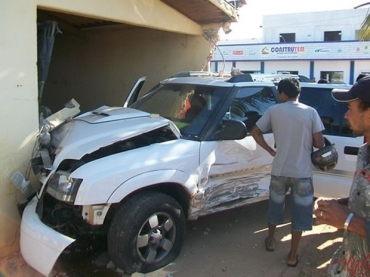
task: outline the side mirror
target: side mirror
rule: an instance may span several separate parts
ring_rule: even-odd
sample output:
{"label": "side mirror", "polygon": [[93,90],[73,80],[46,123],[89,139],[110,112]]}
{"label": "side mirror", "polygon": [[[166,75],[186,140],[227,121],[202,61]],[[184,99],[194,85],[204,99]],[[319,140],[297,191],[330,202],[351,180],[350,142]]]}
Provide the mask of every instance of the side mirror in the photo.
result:
{"label": "side mirror", "polygon": [[241,121],[235,120],[230,120],[232,119],[223,122],[223,124],[222,129],[217,131],[214,135],[213,138],[215,140],[239,140],[245,138],[247,134],[247,129],[245,124]]}

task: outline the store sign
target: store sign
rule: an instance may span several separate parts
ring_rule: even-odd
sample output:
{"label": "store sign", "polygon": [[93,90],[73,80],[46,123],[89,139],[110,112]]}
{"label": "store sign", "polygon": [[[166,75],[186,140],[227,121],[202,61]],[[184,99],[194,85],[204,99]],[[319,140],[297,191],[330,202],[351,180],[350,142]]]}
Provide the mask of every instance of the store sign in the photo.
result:
{"label": "store sign", "polygon": [[278,47],[271,47],[271,51],[272,53],[285,54],[296,54],[300,52],[305,52],[305,47],[303,46],[292,46],[286,47],[288,46],[281,47],[282,46]]}
{"label": "store sign", "polygon": [[304,46],[264,46],[261,50],[261,55],[265,57],[266,58],[282,58],[287,59],[285,58],[299,57],[306,52]]}
{"label": "store sign", "polygon": [[234,52],[233,50],[233,55],[239,56],[244,54],[243,51],[244,50],[235,50]]}
{"label": "store sign", "polygon": [[355,59],[370,59],[370,42],[366,41],[354,41],[350,42],[345,42],[301,43],[267,44],[256,44],[234,45],[219,45],[218,47],[223,54],[222,56],[217,50],[214,52],[213,61],[221,60],[224,58],[229,61],[238,60],[244,60],[248,61],[253,60],[268,60],[287,59],[292,60],[296,59],[303,60],[322,60]]}

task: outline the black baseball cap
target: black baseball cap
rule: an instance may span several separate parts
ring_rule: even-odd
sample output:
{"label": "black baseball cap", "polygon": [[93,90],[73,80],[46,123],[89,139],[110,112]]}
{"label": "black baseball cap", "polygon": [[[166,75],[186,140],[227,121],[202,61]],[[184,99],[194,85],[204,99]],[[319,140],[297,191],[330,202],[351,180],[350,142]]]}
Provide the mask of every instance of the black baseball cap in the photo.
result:
{"label": "black baseball cap", "polygon": [[359,99],[365,102],[370,103],[370,76],[365,76],[358,81],[353,85],[351,89],[348,90],[344,89],[333,89],[332,91],[332,95],[334,99],[340,102],[349,102],[354,100]]}

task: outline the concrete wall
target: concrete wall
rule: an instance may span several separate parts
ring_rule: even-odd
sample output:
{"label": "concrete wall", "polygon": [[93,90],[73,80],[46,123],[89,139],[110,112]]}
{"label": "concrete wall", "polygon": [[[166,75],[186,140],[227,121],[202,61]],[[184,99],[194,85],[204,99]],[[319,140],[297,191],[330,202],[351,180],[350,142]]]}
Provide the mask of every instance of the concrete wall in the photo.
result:
{"label": "concrete wall", "polygon": [[56,38],[48,80],[45,86],[42,103],[55,111],[59,110],[63,104],[73,97],[81,104],[81,110],[85,111],[103,105],[121,106],[127,94],[138,77],[147,76],[147,81],[142,91],[146,92],[161,80],[179,71],[190,70],[200,70],[204,63],[209,51],[208,42],[201,36],[186,35],[142,28],[134,28],[132,29],[104,30],[87,34],[86,38],[64,35],[58,35]]}
{"label": "concrete wall", "polygon": [[26,172],[34,141],[35,136],[38,126],[37,79],[37,67],[36,14],[36,4],[32,1],[16,1],[6,2],[2,1],[0,5],[0,16],[1,20],[0,29],[1,34],[0,43],[1,47],[0,56],[0,80],[1,84],[0,95],[1,100],[0,119],[0,220],[0,257],[18,250],[19,220],[16,204],[18,196],[10,182],[10,178],[16,170]]}
{"label": "concrete wall", "polygon": [[309,76],[309,68],[310,62],[308,61],[298,61],[294,63],[293,63],[289,61],[267,61],[269,62],[265,62],[265,68],[264,73],[277,73],[283,71],[297,71],[301,75]]}
{"label": "concrete wall", "polygon": [[[30,178],[28,167],[38,128],[37,41],[37,8],[70,13],[78,15],[122,22],[145,28],[140,30],[122,31],[104,31],[89,35],[86,41],[76,37],[58,36],[53,57],[50,76],[44,89],[45,103],[58,110],[69,98],[74,97],[82,103],[82,108],[86,109],[103,104],[122,104],[125,93],[137,77],[148,74],[150,82],[179,70],[200,68],[208,53],[209,45],[202,37],[202,27],[157,0],[62,0],[15,0],[0,2],[0,29],[1,33],[0,44],[0,80],[1,84],[0,137],[0,258],[19,250],[18,242],[20,219],[16,206],[20,199],[9,179],[16,170]],[[148,30],[148,27],[162,31]]]}

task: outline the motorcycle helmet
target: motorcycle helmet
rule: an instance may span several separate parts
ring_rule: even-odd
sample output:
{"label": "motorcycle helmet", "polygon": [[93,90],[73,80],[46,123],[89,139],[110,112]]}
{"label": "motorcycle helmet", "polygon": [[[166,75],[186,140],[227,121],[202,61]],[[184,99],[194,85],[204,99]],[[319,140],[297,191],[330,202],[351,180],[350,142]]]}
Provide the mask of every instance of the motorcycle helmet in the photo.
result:
{"label": "motorcycle helmet", "polygon": [[338,161],[338,154],[336,149],[334,145],[328,139],[324,137],[325,142],[325,146],[311,153],[311,159],[312,163],[315,167],[316,168],[322,171],[329,171],[333,169],[336,165]]}

